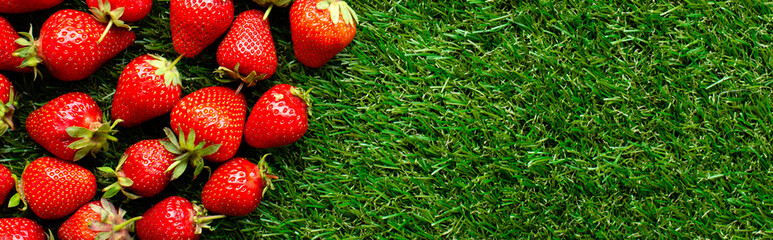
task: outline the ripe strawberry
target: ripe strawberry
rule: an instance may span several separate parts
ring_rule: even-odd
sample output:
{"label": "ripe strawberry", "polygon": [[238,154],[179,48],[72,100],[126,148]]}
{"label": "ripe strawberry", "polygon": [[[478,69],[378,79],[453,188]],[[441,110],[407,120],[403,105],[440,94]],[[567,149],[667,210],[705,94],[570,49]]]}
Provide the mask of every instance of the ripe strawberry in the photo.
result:
{"label": "ripe strawberry", "polygon": [[34,221],[27,218],[16,217],[14,218],[0,218],[0,239],[7,240],[47,240],[48,238],[42,226]]}
{"label": "ripe strawberry", "polygon": [[125,68],[119,78],[116,91],[113,97],[112,108],[112,119],[121,119],[124,121],[118,124],[124,127],[130,127],[138,125],[153,118],[169,113],[181,96],[180,76],[175,65],[179,59],[172,63],[161,57],[149,54],[140,56],[132,60]]}
{"label": "ripe strawberry", "polygon": [[0,74],[0,135],[6,132],[8,128],[15,129],[12,119],[13,114],[15,110],[15,92],[12,83],[4,76]]}
{"label": "ripe strawberry", "polygon": [[291,35],[296,58],[303,64],[309,67],[316,68],[321,67],[334,56],[346,47],[354,38],[356,31],[356,24],[358,21],[356,14],[349,6],[346,2],[337,0],[297,0],[290,9],[290,17]]}
{"label": "ripe strawberry", "polygon": [[214,213],[223,214],[229,216],[246,216],[257,208],[264,194],[268,190],[267,186],[273,188],[270,180],[278,177],[271,175],[267,175],[268,167],[265,161],[266,154],[257,165],[244,158],[235,158],[224,163],[215,171],[205,185],[201,193],[202,203],[206,209]]}
{"label": "ripe strawberry", "polygon": [[304,135],[308,128],[307,111],[310,107],[311,101],[308,92],[304,92],[300,89],[286,84],[281,84],[273,87],[263,94],[253,107],[249,117],[245,125],[244,138],[249,145],[256,148],[271,148],[283,146],[294,143]]}
{"label": "ripe strawberry", "polygon": [[14,187],[15,185],[15,181],[12,173],[6,166],[2,165],[0,165],[0,204],[1,204],[5,203],[6,199],[7,199],[8,195]]}
{"label": "ripe strawberry", "polygon": [[60,240],[92,240],[96,239],[125,240],[132,239],[127,229],[131,229],[134,222],[142,218],[140,217],[133,218],[128,221],[124,219],[126,212],[122,209],[116,209],[114,205],[103,198],[99,201],[93,201],[82,206],[72,215],[62,223],[58,230],[57,235]]}
{"label": "ripe strawberry", "polygon": [[20,37],[19,35],[8,20],[0,16],[0,70],[12,71],[21,72],[29,72],[32,70],[28,67],[21,68],[19,67],[24,59],[20,57],[14,57],[12,53],[23,46],[15,42]]}
{"label": "ripe strawberry", "polygon": [[41,10],[48,9],[53,7],[63,2],[63,0],[4,0],[0,2],[0,13],[9,13],[13,14],[26,13]]}
{"label": "ripe strawberry", "polygon": [[24,40],[16,41],[26,47],[13,54],[25,58],[24,66],[36,67],[41,61],[54,77],[63,81],[72,81],[81,80],[91,75],[102,65],[118,54],[134,42],[136,34],[125,29],[117,28],[112,29],[106,34],[103,42],[97,43],[106,26],[87,13],[69,9],[65,9],[55,13],[45,21],[40,32],[40,37],[36,42],[29,33],[22,34],[30,40]]}
{"label": "ripe strawberry", "polygon": [[88,94],[77,92],[71,92],[60,96],[50,101],[40,108],[33,111],[26,120],[26,129],[30,137],[50,152],[60,158],[71,161],[76,161],[90,153],[94,155],[101,150],[108,150],[107,140],[118,141],[111,135],[114,131],[115,123],[111,125],[109,122],[102,123],[102,113],[94,100]]}
{"label": "ripe strawberry", "polygon": [[[267,20],[262,20],[263,12],[258,10],[248,10],[238,15],[232,26],[221,43],[217,51],[217,62],[221,66],[218,70],[223,75],[229,75],[233,78],[242,80],[249,87],[255,86],[256,82],[271,77],[277,69],[277,56],[269,24]],[[247,75],[243,78],[241,75]]]}
{"label": "ripe strawberry", "polygon": [[[122,22],[137,22],[143,19],[149,14],[152,7],[152,0],[86,0],[87,5],[92,11],[96,10],[100,12],[99,16],[114,17],[112,21],[120,20]],[[123,7],[123,11],[119,9]]]}
{"label": "ripe strawberry", "polygon": [[234,18],[234,6],[232,0],[172,0],[170,3],[170,16],[171,30],[173,41],[173,46],[176,52],[186,57],[194,57],[228,30]]}
{"label": "ripe strawberry", "polygon": [[140,220],[136,222],[135,227],[136,233],[139,239],[146,240],[163,240],[167,239],[186,240],[198,240],[203,228],[209,229],[208,225],[215,219],[226,217],[222,215],[206,216],[206,210],[192,203],[186,199],[178,196],[173,196],[165,199],[155,205],[145,212]]}
{"label": "ripe strawberry", "polygon": [[90,201],[96,193],[96,178],[90,171],[72,162],[50,157],[40,157],[29,164],[24,171],[18,188],[21,200],[25,202],[39,218],[50,220],[62,218],[74,212],[81,206]]}
{"label": "ripe strawberry", "polygon": [[[178,135],[195,133],[196,141],[202,141],[208,146],[219,144],[221,145],[215,153],[204,157],[206,160],[217,163],[226,161],[235,155],[241,143],[247,108],[244,95],[226,87],[216,86],[201,89],[182,98],[175,106],[170,114],[172,130]],[[199,142],[194,145],[202,144]]]}

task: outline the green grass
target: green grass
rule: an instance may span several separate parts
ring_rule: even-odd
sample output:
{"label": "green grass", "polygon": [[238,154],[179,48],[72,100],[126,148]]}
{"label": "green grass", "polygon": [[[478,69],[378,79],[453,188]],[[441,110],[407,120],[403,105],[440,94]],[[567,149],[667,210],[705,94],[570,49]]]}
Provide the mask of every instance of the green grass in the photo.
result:
{"label": "green grass", "polygon": [[[773,238],[773,161],[773,115],[771,111],[773,74],[773,10],[771,4],[754,1],[560,1],[454,0],[442,1],[349,1],[360,17],[357,36],[349,47],[320,69],[309,69],[294,60],[286,9],[274,9],[270,19],[280,62],[275,77],[245,92],[250,106],[272,85],[286,83],[313,89],[315,103],[308,133],[296,145],[263,151],[243,145],[238,155],[255,160],[267,152],[273,172],[281,178],[256,211],[247,217],[222,219],[202,235],[207,239],[311,238],[464,239],[551,238]],[[49,76],[33,81],[31,75],[7,74],[22,93],[16,120],[20,127],[31,111],[58,95],[72,91],[85,91],[95,98],[107,113],[118,75],[130,59],[148,52],[173,58],[166,1],[157,1],[151,15],[137,25],[137,43],[83,82],[60,82]],[[91,169],[103,165],[114,166],[124,149],[138,140],[161,137],[169,117],[162,117],[138,127],[120,130],[118,143],[107,153],[78,162]],[[20,175],[24,164],[48,153],[29,138],[22,128],[4,135],[0,161]],[[198,57],[181,61],[186,93],[218,83],[211,72],[216,68],[215,44]],[[197,201],[205,178],[190,181],[190,172],[172,184],[161,196],[121,204],[133,217],[141,214],[151,205],[168,196],[177,194]],[[32,23],[36,30],[55,9],[28,15],[4,15],[22,32]],[[237,12],[260,7],[246,0],[237,2]],[[35,215],[4,208],[0,217]],[[69,1],[61,6],[85,10],[81,1]],[[45,226],[54,229],[60,221],[44,221]]]}

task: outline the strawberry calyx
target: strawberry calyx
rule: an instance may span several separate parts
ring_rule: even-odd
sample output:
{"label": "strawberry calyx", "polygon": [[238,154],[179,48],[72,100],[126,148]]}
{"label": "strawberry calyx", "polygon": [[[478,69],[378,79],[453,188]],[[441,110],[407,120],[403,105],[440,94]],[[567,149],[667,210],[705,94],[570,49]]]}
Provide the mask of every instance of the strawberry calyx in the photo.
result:
{"label": "strawberry calyx", "polygon": [[258,172],[259,172],[259,177],[263,180],[264,186],[261,196],[262,197],[269,189],[274,190],[274,187],[272,181],[274,179],[278,179],[278,176],[267,174],[270,170],[268,163],[264,160],[271,154],[264,154],[266,155],[262,156],[256,167]]}
{"label": "strawberry calyx", "polygon": [[38,56],[37,51],[37,46],[36,41],[33,35],[32,27],[31,26],[29,32],[18,32],[21,37],[15,40],[15,43],[22,46],[16,50],[12,54],[12,56],[17,57],[23,58],[22,62],[17,68],[31,67],[33,70],[35,80],[39,74],[41,74],[39,69],[37,67],[43,60]]}
{"label": "strawberry calyx", "polygon": [[128,156],[125,153],[121,158],[118,165],[116,167],[117,170],[107,167],[98,167],[97,169],[109,177],[116,177],[117,181],[109,185],[102,190],[104,193],[102,198],[111,198],[116,195],[119,191],[124,194],[128,198],[133,200],[142,197],[131,193],[126,191],[125,188],[131,187],[134,183],[132,179],[126,177],[121,168],[123,164],[126,160]]}
{"label": "strawberry calyx", "polygon": [[256,3],[263,7],[267,7],[267,9],[264,14],[263,19],[264,20],[266,20],[269,14],[270,13],[274,6],[281,7],[287,7],[292,0],[254,0],[252,1]]}
{"label": "strawberry calyx", "polygon": [[[239,72],[240,63],[237,63],[233,70],[229,69],[225,67],[221,66],[214,72],[219,74],[221,78],[227,77],[232,80],[239,80],[243,83],[237,88],[236,94],[238,94],[245,84],[248,87],[254,87],[258,81],[266,79],[267,75],[266,73],[257,74],[256,71],[252,71],[248,76],[242,76]],[[234,82],[224,79],[219,80],[225,82]]]}
{"label": "strawberry calyx", "polygon": [[19,206],[19,204],[23,204],[23,207],[19,210],[24,211],[26,210],[28,206],[26,198],[22,190],[23,188],[23,182],[14,174],[12,174],[12,178],[14,179],[16,191],[17,191],[9,200],[9,202],[8,207],[11,208]]}
{"label": "strawberry calyx", "polygon": [[181,85],[181,78],[180,74],[175,66],[182,59],[183,55],[178,56],[173,62],[170,62],[166,59],[160,56],[156,55],[150,54],[155,60],[147,60],[146,62],[157,69],[153,74],[164,77],[164,84],[168,87]]}
{"label": "strawberry calyx", "polygon": [[0,135],[4,134],[9,128],[15,131],[15,128],[12,119],[13,114],[15,110],[15,92],[10,88],[9,95],[9,99],[7,103],[0,102]]}
{"label": "strawberry calyx", "polygon": [[337,0],[322,0],[317,3],[316,8],[319,10],[328,10],[331,16],[331,20],[333,24],[337,24],[342,16],[344,23],[348,26],[353,26],[359,23],[358,17],[356,13],[346,2]]}
{"label": "strawberry calyx", "polygon": [[175,136],[174,132],[168,128],[163,128],[168,140],[159,140],[166,150],[179,156],[173,159],[174,162],[167,168],[165,172],[173,172],[171,180],[179,178],[186,169],[188,165],[195,167],[194,174],[194,180],[204,168],[211,172],[210,168],[204,165],[204,161],[203,157],[217,152],[222,144],[217,144],[205,147],[206,143],[205,140],[195,145],[196,136],[194,130],[191,130],[186,137],[182,131],[179,131],[179,136]]}
{"label": "strawberry calyx", "polygon": [[132,27],[128,25],[123,21],[119,19],[124,15],[125,7],[120,7],[112,10],[110,3],[106,0],[103,2],[102,0],[98,0],[98,7],[94,7],[90,8],[90,12],[92,13],[94,18],[99,22],[108,24],[98,40],[97,43],[100,43],[105,37],[109,31],[113,26],[125,28],[130,31]]}
{"label": "strawberry calyx", "polygon": [[292,87],[290,91],[290,93],[299,98],[306,104],[307,108],[307,114],[312,117],[312,112],[311,110],[313,102],[313,100],[311,97],[310,93],[313,89],[313,87],[309,89],[310,90],[304,92],[302,88],[296,87]]}
{"label": "strawberry calyx", "polygon": [[196,226],[194,233],[198,235],[201,234],[203,229],[211,229],[209,225],[215,220],[218,219],[225,218],[225,215],[207,215],[207,210],[203,206],[198,204],[196,201],[192,202],[193,208],[195,212],[195,215],[193,220]]}
{"label": "strawberry calyx", "polygon": [[115,142],[118,139],[111,135],[118,131],[114,130],[115,126],[124,120],[119,119],[111,124],[110,121],[104,123],[94,122],[87,128],[76,126],[66,128],[66,131],[70,137],[80,139],[68,145],[68,148],[77,150],[74,156],[73,161],[79,160],[86,156],[89,152],[94,157],[98,151],[107,151],[109,147],[107,143],[108,140]]}
{"label": "strawberry calyx", "polygon": [[100,200],[101,207],[97,204],[90,204],[89,207],[101,216],[99,221],[90,221],[88,226],[90,230],[99,232],[96,237],[97,240],[126,240],[130,239],[129,230],[133,230],[133,224],[142,218],[141,216],[126,220],[124,218],[126,211],[122,209],[116,209],[114,205],[105,198]]}

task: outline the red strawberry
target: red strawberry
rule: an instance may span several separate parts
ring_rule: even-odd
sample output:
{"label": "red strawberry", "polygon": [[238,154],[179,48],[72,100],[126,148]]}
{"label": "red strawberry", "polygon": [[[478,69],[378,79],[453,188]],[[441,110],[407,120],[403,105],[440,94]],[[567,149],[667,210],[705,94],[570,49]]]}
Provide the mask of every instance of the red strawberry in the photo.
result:
{"label": "red strawberry", "polygon": [[7,240],[47,240],[48,238],[42,226],[34,221],[27,218],[16,217],[14,218],[0,218],[0,239]]}
{"label": "red strawberry", "polygon": [[102,123],[102,113],[95,101],[88,94],[77,92],[62,95],[50,101],[40,108],[33,111],[26,120],[26,129],[30,137],[50,152],[60,158],[71,161],[76,161],[90,153],[94,156],[98,151],[107,149],[107,140],[116,141],[117,139],[109,134],[114,132],[115,125],[108,122]]}
{"label": "red strawberry", "polygon": [[12,173],[8,168],[3,165],[0,165],[0,204],[4,204],[6,200],[8,195],[14,187],[15,185],[15,181]]}
{"label": "red strawberry", "polygon": [[292,144],[301,138],[307,130],[308,126],[307,116],[311,101],[309,97],[308,92],[304,92],[300,89],[286,84],[281,84],[273,87],[263,94],[253,107],[249,117],[245,125],[244,136],[246,142],[251,146],[257,148],[273,148]]}
{"label": "red strawberry", "polygon": [[203,141],[206,146],[221,144],[216,153],[203,157],[209,161],[218,163],[233,158],[241,144],[247,107],[244,95],[226,87],[215,86],[203,88],[184,97],[177,103],[171,113],[170,124],[177,135],[187,134],[196,136],[197,145]]}
{"label": "red strawberry", "polygon": [[345,48],[354,38],[356,31],[356,24],[358,20],[356,14],[349,6],[346,2],[337,0],[296,0],[290,11],[290,17],[291,35],[296,58],[303,64],[309,67],[316,68],[321,67],[334,56]]}
{"label": "red strawberry", "polygon": [[186,57],[194,57],[228,30],[234,18],[234,6],[232,0],[172,0],[170,4],[170,18],[173,46],[176,52]]}
{"label": "red strawberry", "polygon": [[51,8],[63,2],[63,0],[4,0],[0,2],[0,13],[9,13],[13,14],[24,13],[47,9]]}
{"label": "red strawberry", "polygon": [[12,83],[4,76],[0,74],[0,135],[6,132],[8,128],[15,129],[12,119],[13,114],[15,110],[15,92]]}
{"label": "red strawberry", "polygon": [[74,212],[80,207],[91,200],[96,193],[96,178],[90,171],[72,162],[50,157],[42,157],[33,161],[25,168],[18,188],[21,199],[26,203],[38,217],[49,220],[62,218]]}
{"label": "red strawberry", "polygon": [[239,14],[217,50],[217,62],[221,66],[218,71],[222,74],[228,74],[233,78],[242,80],[249,87],[254,86],[257,81],[266,79],[273,75],[277,67],[277,56],[269,24],[267,20],[262,20],[263,12],[258,10],[249,10]]}
{"label": "red strawberry", "polygon": [[36,41],[28,34],[23,34],[31,40],[21,40],[21,44],[28,47],[14,54],[26,58],[24,66],[36,67],[41,61],[53,76],[59,80],[68,81],[81,80],[91,75],[102,65],[118,54],[134,42],[135,34],[125,29],[118,28],[110,29],[101,43],[97,43],[106,26],[87,13],[69,9],[65,9],[55,13],[45,21],[40,32],[40,38]]}
{"label": "red strawberry", "polygon": [[12,71],[21,72],[30,72],[31,69],[27,67],[21,68],[19,67],[24,59],[20,57],[16,57],[11,54],[23,46],[15,42],[20,37],[19,35],[6,18],[0,17],[0,70]]}
{"label": "red strawberry", "polygon": [[203,228],[209,228],[208,224],[215,219],[225,217],[221,215],[211,216],[207,216],[205,210],[199,206],[192,203],[186,199],[178,196],[173,196],[165,199],[155,205],[145,212],[140,220],[136,222],[135,227],[136,233],[139,238],[143,240],[164,240],[168,239],[185,240],[198,240]]}
{"label": "red strawberry", "polygon": [[271,186],[271,179],[275,179],[278,177],[271,175],[267,175],[268,167],[265,161],[266,154],[261,160],[258,165],[252,163],[248,160],[244,158],[235,158],[224,163],[215,171],[205,185],[201,193],[202,203],[206,209],[214,213],[223,214],[229,216],[246,216],[257,208],[264,194]]}
{"label": "red strawberry", "polygon": [[[114,21],[119,19],[123,22],[137,22],[143,19],[149,14],[152,7],[152,0],[86,0],[88,7],[93,10],[95,9],[101,12],[101,15],[107,13],[109,17],[115,17]],[[123,7],[123,11],[119,9]]]}
{"label": "red strawberry", "polygon": [[113,97],[112,108],[112,119],[121,119],[124,121],[118,124],[124,127],[130,127],[138,125],[146,121],[170,112],[181,96],[180,76],[179,73],[174,65],[179,59],[172,63],[159,56],[151,55],[142,55],[129,62],[123,71],[119,78],[116,91]]}
{"label": "red strawberry", "polygon": [[103,198],[101,201],[93,201],[82,206],[77,211],[61,224],[58,230],[57,235],[60,240],[92,240],[96,239],[125,240],[131,239],[128,229],[132,229],[132,224],[142,217],[133,218],[127,221],[123,218],[126,213],[123,209],[116,209],[112,203]]}

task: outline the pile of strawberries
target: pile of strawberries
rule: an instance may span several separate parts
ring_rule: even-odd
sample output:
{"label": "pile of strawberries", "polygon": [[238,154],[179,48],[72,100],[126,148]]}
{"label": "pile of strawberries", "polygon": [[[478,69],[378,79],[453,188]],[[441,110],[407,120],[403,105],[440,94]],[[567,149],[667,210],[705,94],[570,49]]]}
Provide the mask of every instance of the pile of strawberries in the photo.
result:
{"label": "pile of strawberries", "polygon": [[[28,164],[19,179],[0,164],[0,204],[28,207],[39,219],[66,219],[55,233],[59,239],[131,239],[132,231],[140,239],[196,239],[212,220],[229,216],[246,216],[255,210],[275,176],[269,174],[265,156],[257,163],[235,156],[243,140],[253,148],[276,148],[294,143],[305,134],[311,100],[308,92],[286,84],[273,86],[258,99],[248,117],[246,97],[240,93],[242,86],[249,87],[272,76],[277,68],[277,56],[267,16],[273,7],[288,7],[292,0],[253,0],[268,10],[245,10],[234,19],[234,0],[171,0],[169,14],[174,49],[180,56],[172,62],[153,54],[142,55],[130,61],[121,74],[112,100],[111,121],[103,118],[103,113],[91,96],[80,92],[67,93],[57,97],[32,112],[23,124],[30,138],[47,150],[52,156],[41,157]],[[78,81],[86,78],[136,41],[129,23],[141,21],[150,11],[153,0],[85,0],[92,13],[68,9],[57,11],[45,21],[36,39],[32,32],[18,33],[0,14],[0,70],[39,74],[42,66],[53,77],[62,81]],[[299,62],[311,68],[321,67],[351,42],[356,32],[357,16],[347,3],[339,0],[296,0],[291,7],[289,16],[294,53]],[[115,183],[104,188],[101,200],[92,202],[98,189],[95,174],[75,162],[90,155],[95,156],[107,149],[109,141],[119,141],[114,135],[118,127],[133,127],[164,114],[170,114],[170,127],[157,129],[165,133],[166,138],[142,140],[127,148],[115,169],[103,166],[97,170],[116,178]],[[141,216],[126,220],[126,211],[117,208],[107,199],[121,192],[130,199],[156,196],[190,167],[195,178],[209,165],[217,166],[201,192],[202,206],[178,196],[168,197],[151,207]],[[175,66],[182,57],[193,58],[224,35],[217,50],[218,74],[243,82],[238,89],[221,86],[206,87],[182,97],[181,74]],[[29,218],[0,218],[0,239],[46,239],[47,235],[39,224]],[[0,133],[14,128],[13,115],[18,94],[9,80],[0,74]],[[54,7],[64,0],[8,0],[0,2],[0,13],[25,13]],[[7,198],[15,187],[17,193]]]}

